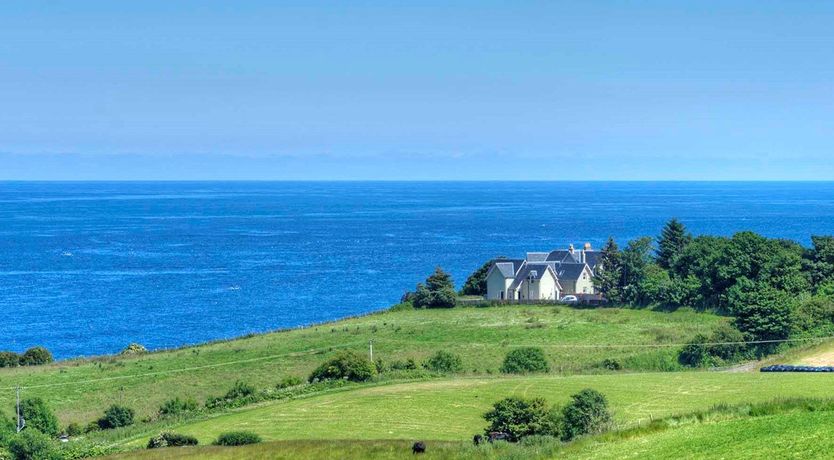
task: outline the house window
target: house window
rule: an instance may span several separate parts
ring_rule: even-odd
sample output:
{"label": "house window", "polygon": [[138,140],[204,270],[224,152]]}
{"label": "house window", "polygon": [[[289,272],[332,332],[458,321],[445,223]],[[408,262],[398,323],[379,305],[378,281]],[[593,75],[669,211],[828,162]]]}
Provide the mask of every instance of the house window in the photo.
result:
{"label": "house window", "polygon": [[502,290],[500,293],[500,300],[503,300],[504,298],[504,293]]}

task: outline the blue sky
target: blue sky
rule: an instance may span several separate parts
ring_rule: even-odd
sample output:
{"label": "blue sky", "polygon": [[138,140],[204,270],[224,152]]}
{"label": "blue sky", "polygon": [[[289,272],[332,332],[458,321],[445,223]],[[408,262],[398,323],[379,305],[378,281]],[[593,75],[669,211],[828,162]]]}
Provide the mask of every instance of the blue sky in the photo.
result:
{"label": "blue sky", "polygon": [[104,1],[43,2],[30,0],[0,2],[0,179],[556,179],[647,180],[658,179],[785,180],[834,179],[834,4],[829,2],[709,1],[452,2]]}

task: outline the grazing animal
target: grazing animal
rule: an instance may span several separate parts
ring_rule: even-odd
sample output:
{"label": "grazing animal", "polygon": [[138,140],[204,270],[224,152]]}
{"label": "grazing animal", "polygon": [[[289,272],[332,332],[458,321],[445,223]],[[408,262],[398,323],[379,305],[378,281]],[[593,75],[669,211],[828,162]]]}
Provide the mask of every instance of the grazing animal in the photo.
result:
{"label": "grazing animal", "polygon": [[420,454],[425,453],[426,449],[426,446],[424,442],[420,441],[413,443],[412,449],[412,453],[415,454]]}
{"label": "grazing animal", "polygon": [[474,445],[478,446],[484,442],[484,439],[482,435],[478,434],[473,437],[473,441]]}

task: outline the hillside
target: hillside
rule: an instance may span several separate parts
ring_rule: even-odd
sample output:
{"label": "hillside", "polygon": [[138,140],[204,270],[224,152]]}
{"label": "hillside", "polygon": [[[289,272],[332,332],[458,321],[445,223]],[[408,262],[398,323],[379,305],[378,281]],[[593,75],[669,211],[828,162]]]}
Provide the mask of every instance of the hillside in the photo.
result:
{"label": "hillside", "polygon": [[495,375],[506,352],[513,347],[531,345],[544,347],[555,373],[601,372],[601,361],[606,358],[618,360],[626,370],[672,370],[678,367],[675,361],[676,345],[701,332],[706,332],[726,319],[710,314],[682,310],[671,313],[613,308],[588,310],[549,306],[516,306],[441,310],[416,310],[407,308],[311,327],[137,356],[65,361],[41,367],[0,369],[0,407],[8,414],[13,406],[15,385],[23,386],[23,397],[41,396],[53,407],[64,424],[74,421],[84,424],[98,417],[105,408],[118,401],[135,409],[139,418],[153,415],[162,401],[175,397],[193,397],[202,402],[206,397],[222,394],[237,380],[241,379],[259,388],[271,387],[286,376],[304,377],[330,354],[343,348],[366,352],[369,340],[373,340],[375,356],[386,361],[413,358],[418,361],[440,349],[451,350],[460,355],[468,375]]}

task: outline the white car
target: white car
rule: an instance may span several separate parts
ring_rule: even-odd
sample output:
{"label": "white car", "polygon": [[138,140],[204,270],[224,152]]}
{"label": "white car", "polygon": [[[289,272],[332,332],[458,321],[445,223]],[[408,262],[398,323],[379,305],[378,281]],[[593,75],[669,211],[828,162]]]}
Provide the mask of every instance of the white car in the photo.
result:
{"label": "white car", "polygon": [[575,304],[579,303],[579,299],[574,295],[565,295],[567,296],[563,296],[560,300],[561,303],[570,304]]}

